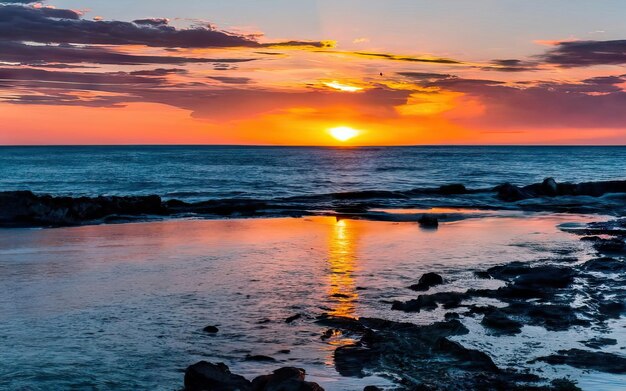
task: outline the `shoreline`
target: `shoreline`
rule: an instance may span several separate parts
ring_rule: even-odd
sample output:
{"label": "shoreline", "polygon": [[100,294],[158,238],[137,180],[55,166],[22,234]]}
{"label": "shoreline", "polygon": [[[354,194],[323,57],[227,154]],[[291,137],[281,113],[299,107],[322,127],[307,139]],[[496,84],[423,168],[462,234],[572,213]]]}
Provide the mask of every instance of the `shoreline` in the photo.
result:
{"label": "shoreline", "polygon": [[421,221],[427,226],[450,217],[445,214],[424,213],[418,216],[408,217],[401,214],[386,213],[384,209],[416,209],[449,208],[486,210],[535,211],[574,213],[607,214],[617,216],[626,215],[626,205],[624,199],[626,192],[626,181],[611,181],[574,183],[557,183],[553,178],[547,178],[542,182],[521,187],[507,183],[488,189],[467,189],[463,184],[451,184],[435,188],[415,189],[407,191],[365,191],[338,193],[260,200],[241,198],[187,202],[174,199],[163,201],[159,195],[137,196],[61,197],[35,194],[29,191],[12,191],[0,192],[0,228],[21,227],[58,227],[149,220],[156,217],[162,219],[191,217],[195,218],[272,217],[333,216],[389,221]]}

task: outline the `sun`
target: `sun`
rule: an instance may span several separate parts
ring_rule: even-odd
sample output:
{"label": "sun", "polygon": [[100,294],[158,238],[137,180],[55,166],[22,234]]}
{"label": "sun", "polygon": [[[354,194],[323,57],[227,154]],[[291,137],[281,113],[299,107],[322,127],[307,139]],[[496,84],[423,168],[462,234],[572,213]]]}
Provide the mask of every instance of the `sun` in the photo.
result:
{"label": "sun", "polygon": [[344,142],[349,140],[359,135],[360,131],[350,127],[346,126],[340,126],[329,129],[330,135],[339,141]]}

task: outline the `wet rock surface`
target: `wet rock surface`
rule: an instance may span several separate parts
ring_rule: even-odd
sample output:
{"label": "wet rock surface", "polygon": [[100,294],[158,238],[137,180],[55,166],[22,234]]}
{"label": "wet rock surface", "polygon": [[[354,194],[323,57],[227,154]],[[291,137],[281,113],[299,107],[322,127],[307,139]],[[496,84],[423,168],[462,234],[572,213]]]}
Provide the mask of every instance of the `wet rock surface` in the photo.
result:
{"label": "wet rock surface", "polygon": [[417,284],[412,285],[408,288],[417,291],[426,291],[432,287],[438,285],[443,284],[444,280],[440,275],[436,273],[431,272],[423,275],[421,277]]}
{"label": "wet rock surface", "polygon": [[286,367],[275,370],[270,374],[259,376],[250,381],[246,379],[242,376],[231,373],[229,367],[222,363],[215,364],[204,361],[202,361],[188,367],[185,372],[184,387],[184,391],[324,391],[317,383],[305,381],[306,373],[304,369],[293,367]]}
{"label": "wet rock surface", "polygon": [[618,374],[626,374],[626,357],[615,354],[600,352],[595,352],[579,349],[560,350],[555,354],[548,356],[538,358],[532,362],[541,361],[554,365],[568,365],[576,368],[597,370],[603,372]]}

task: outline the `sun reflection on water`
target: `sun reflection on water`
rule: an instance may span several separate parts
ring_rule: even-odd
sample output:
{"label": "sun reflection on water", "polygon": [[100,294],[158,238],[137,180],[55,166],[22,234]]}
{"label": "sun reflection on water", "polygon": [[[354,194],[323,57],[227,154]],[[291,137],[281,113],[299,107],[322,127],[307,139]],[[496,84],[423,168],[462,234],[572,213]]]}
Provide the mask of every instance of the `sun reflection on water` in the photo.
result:
{"label": "sun reflection on water", "polygon": [[355,236],[349,220],[337,219],[331,231],[331,235],[329,241],[328,263],[330,268],[330,273],[329,290],[328,295],[332,305],[331,315],[351,317],[355,317],[355,303],[358,297],[355,282],[353,275],[356,263],[355,244]]}

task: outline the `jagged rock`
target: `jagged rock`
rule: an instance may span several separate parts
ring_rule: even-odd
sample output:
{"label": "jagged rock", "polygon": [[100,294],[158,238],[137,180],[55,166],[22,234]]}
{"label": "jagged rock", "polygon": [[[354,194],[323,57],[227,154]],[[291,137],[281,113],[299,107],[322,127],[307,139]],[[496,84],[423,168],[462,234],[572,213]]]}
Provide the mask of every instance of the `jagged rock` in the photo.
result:
{"label": "jagged rock", "polygon": [[215,364],[204,361],[201,361],[188,367],[185,372],[184,381],[185,391],[252,391],[252,383],[242,376],[230,373],[229,367],[222,363]]}
{"label": "jagged rock", "polygon": [[289,367],[285,367],[275,370],[272,374],[259,376],[252,381],[252,391],[323,391],[323,388],[318,385],[317,383],[305,381],[306,372],[303,368]]}
{"label": "jagged rock", "polygon": [[418,282],[418,284],[410,285],[409,289],[417,291],[426,291],[432,287],[444,283],[443,279],[440,275],[436,273],[431,272],[423,275]]}

